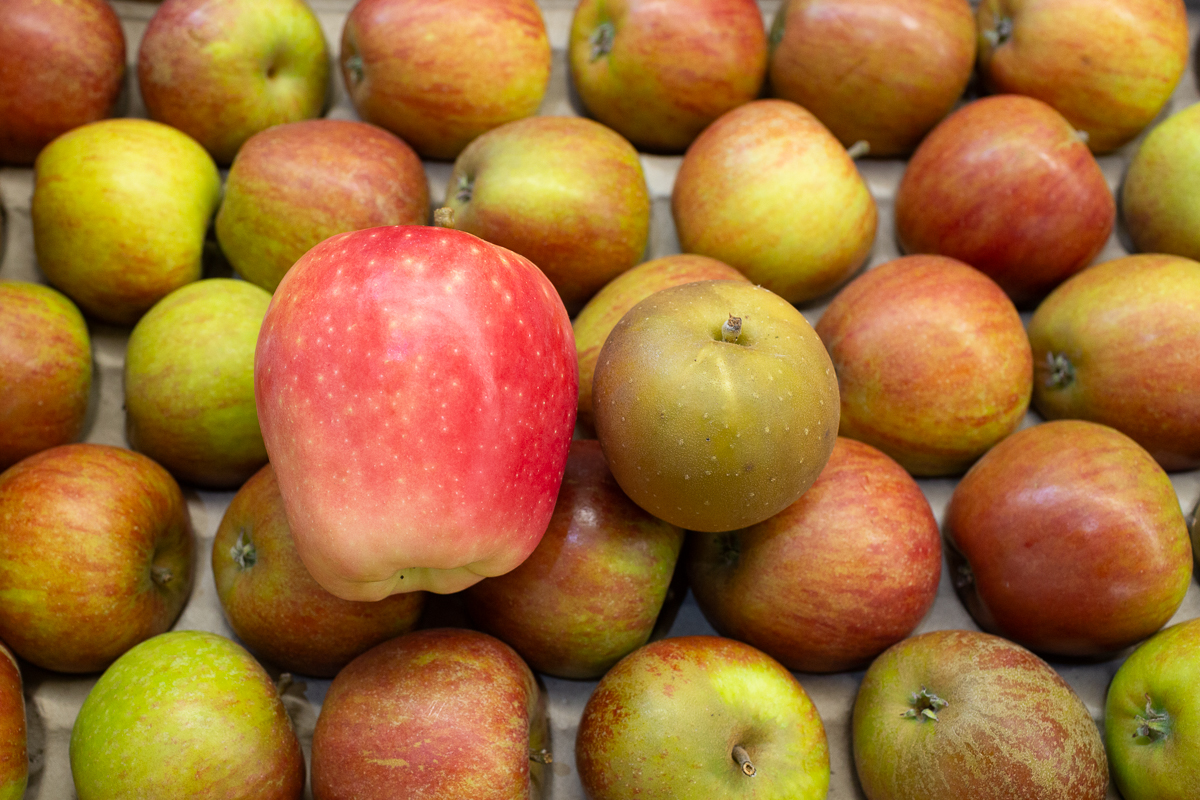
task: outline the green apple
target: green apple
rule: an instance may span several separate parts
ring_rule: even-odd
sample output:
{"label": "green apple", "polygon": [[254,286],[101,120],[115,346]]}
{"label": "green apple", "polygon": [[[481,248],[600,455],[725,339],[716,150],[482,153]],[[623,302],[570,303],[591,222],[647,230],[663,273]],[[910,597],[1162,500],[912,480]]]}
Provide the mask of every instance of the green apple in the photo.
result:
{"label": "green apple", "polygon": [[127,798],[190,798],[219,800],[300,800],[306,775],[301,747],[276,688],[267,672],[238,644],[210,632],[178,631],[155,636],[130,650],[108,668],[92,688],[79,711],[71,733],[69,758],[78,800],[123,800]]}
{"label": "green apple", "polygon": [[0,641],[0,800],[21,800],[27,785],[29,765],[27,747],[26,713],[21,676],[16,660],[12,653]]}
{"label": "green apple", "polygon": [[254,392],[254,357],[258,334],[272,296],[249,282],[230,279],[208,279],[184,286],[161,300],[136,324],[128,340],[124,369],[124,382],[127,437],[132,447],[158,461],[182,481],[209,487],[236,488],[268,461],[259,427]]}
{"label": "green apple", "polygon": [[1136,249],[1143,252],[1173,254],[1200,261],[1200,102],[1174,114],[1152,130],[1145,138],[1129,164],[1121,193],[1121,207],[1127,229]]}
{"label": "green apple", "polygon": [[87,124],[55,139],[38,155],[31,213],[37,263],[50,282],[74,300],[84,312],[106,322],[129,326],[165,294],[200,277],[205,234],[220,197],[220,176],[209,154],[190,137],[166,125],[146,120],[122,118]]}

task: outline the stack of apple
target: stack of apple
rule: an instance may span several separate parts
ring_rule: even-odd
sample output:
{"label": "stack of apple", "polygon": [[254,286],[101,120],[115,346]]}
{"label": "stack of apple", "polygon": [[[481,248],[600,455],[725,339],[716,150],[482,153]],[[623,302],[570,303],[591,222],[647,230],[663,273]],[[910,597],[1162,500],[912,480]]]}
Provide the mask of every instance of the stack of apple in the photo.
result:
{"label": "stack of apple", "polygon": [[[767,28],[753,1],[348,0],[321,18],[302,0],[176,0],[118,11],[150,18],[137,50],[135,106],[124,108],[125,32],[103,0],[7,0],[0,8],[0,162],[37,167],[0,171],[0,189],[31,188],[32,232],[16,229],[0,278],[0,310],[0,642],[0,728],[0,798],[77,796],[348,797],[573,795],[559,770],[573,762],[587,797],[1097,798],[1118,787],[1126,798],[1195,798],[1200,630],[1187,526],[1180,508],[1200,467],[1200,403],[1194,354],[1200,337],[1200,103],[1174,115],[1129,147],[1171,98],[1198,99],[1184,73],[1188,20],[1179,0],[1013,2],[788,0]],[[70,719],[50,719],[50,736],[70,731],[70,755],[28,778],[20,668],[35,677],[34,712],[76,689]],[[322,709],[313,730],[287,718],[288,679],[263,667],[314,677]],[[1129,164],[1120,204],[1136,257],[1116,258],[1114,181]],[[341,26],[340,81],[333,77],[323,24]],[[554,70],[550,41],[564,41],[570,75]],[[429,177],[446,186],[431,228]],[[983,100],[962,99],[977,63]],[[122,432],[103,413],[121,405]]]}

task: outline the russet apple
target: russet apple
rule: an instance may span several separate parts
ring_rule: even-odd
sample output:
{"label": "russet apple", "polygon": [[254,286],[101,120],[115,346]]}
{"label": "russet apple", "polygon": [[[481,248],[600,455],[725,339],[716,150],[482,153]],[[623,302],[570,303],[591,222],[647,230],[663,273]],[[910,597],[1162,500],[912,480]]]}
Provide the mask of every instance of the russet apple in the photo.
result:
{"label": "russet apple", "polygon": [[14,655],[0,641],[0,800],[21,800],[27,786],[29,768],[26,713],[21,675]]}
{"label": "russet apple", "polygon": [[1169,254],[1200,260],[1200,103],[1196,103],[1176,113],[1150,131],[1129,163],[1121,192],[1121,211],[1131,239],[1136,249],[1143,252]]}

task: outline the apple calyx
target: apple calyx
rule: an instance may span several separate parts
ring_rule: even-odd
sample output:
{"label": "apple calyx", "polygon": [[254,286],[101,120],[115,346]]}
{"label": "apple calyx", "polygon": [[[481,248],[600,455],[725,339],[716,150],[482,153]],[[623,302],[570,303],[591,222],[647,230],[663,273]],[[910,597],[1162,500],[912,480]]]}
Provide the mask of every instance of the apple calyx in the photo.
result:
{"label": "apple calyx", "polygon": [[615,25],[611,22],[604,22],[597,27],[589,37],[590,51],[590,61],[595,61],[611,52],[615,38]]}
{"label": "apple calyx", "polygon": [[1138,726],[1133,734],[1133,738],[1146,738],[1153,742],[1163,739],[1170,733],[1171,725],[1171,716],[1164,711],[1155,711],[1149,693],[1144,696],[1146,700],[1145,715],[1139,714],[1135,715],[1134,719]]}
{"label": "apple calyx", "polygon": [[847,154],[853,161],[870,153],[870,146],[868,141],[864,140],[858,140],[847,148]]}
{"label": "apple calyx", "polygon": [[994,27],[982,32],[984,38],[993,48],[1001,46],[1011,39],[1013,31],[1013,23],[1011,18],[1002,16],[996,19]]}
{"label": "apple calyx", "polygon": [[1075,372],[1073,365],[1065,354],[1047,352],[1046,359],[1046,366],[1047,374],[1045,380],[1045,387],[1052,390],[1066,388],[1074,382]]}
{"label": "apple calyx", "polygon": [[434,210],[434,227],[454,229],[455,225],[455,213],[453,208],[447,207],[442,207]]}
{"label": "apple calyx", "polygon": [[529,760],[541,764],[552,764],[553,762],[552,752],[544,748],[536,749],[531,748],[529,754]]}
{"label": "apple calyx", "polygon": [[344,67],[348,74],[351,83],[356,85],[362,82],[365,74],[365,67],[363,59],[358,53],[354,53],[345,60]]}
{"label": "apple calyx", "polygon": [[230,555],[239,568],[243,570],[250,568],[256,563],[257,558],[256,549],[248,538],[244,529],[239,532],[238,538],[235,543],[230,549]]}
{"label": "apple calyx", "polygon": [[921,691],[910,694],[910,703],[912,707],[901,713],[901,717],[911,719],[937,721],[937,713],[948,706],[948,702],[922,686]]}
{"label": "apple calyx", "polygon": [[730,314],[727,320],[722,324],[721,329],[722,341],[729,343],[736,343],[740,335],[742,324],[742,318]]}
{"label": "apple calyx", "polygon": [[733,746],[731,753],[733,759],[739,766],[743,774],[749,777],[754,777],[757,771],[746,750],[739,744]]}

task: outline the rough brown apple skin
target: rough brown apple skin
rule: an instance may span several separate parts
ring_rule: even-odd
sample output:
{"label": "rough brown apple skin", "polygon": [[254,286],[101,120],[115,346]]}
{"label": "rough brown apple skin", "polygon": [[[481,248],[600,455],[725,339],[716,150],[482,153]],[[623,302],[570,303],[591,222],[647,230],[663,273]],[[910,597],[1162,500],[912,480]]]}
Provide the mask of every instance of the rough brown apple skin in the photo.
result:
{"label": "rough brown apple skin", "polygon": [[1109,656],[1155,633],[1179,608],[1192,578],[1192,551],[1177,494],[1163,469],[1129,437],[1107,426],[1079,420],[1059,420],[1037,425],[1012,435],[985,455],[956,486],[945,513],[944,529],[955,588],[974,619],[983,628],[1043,654],[1087,658]]}

